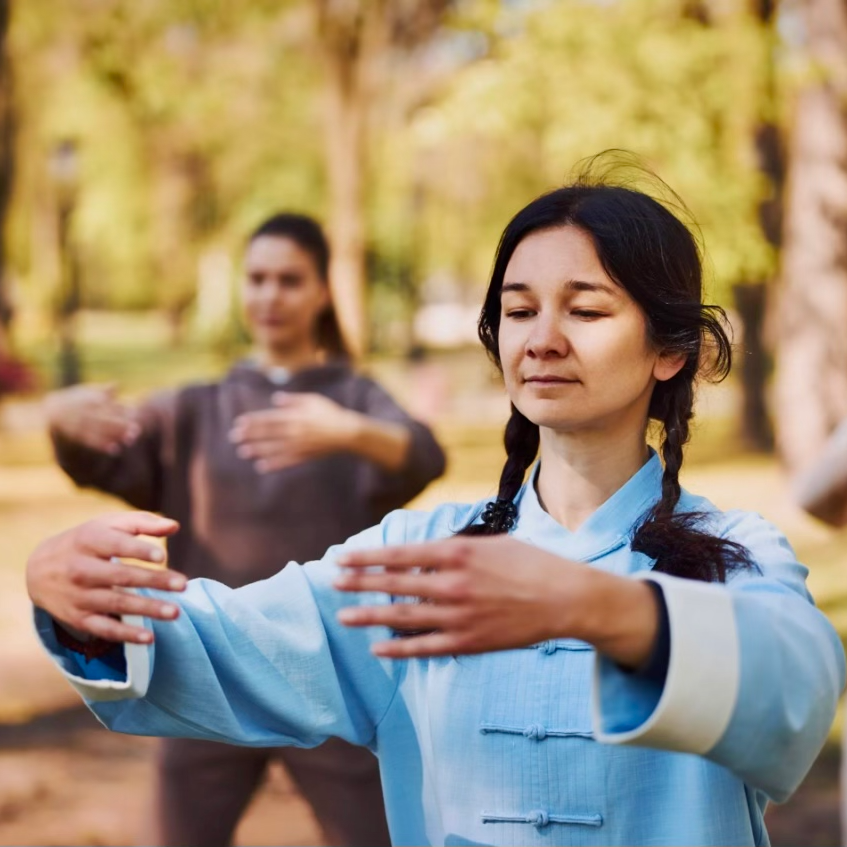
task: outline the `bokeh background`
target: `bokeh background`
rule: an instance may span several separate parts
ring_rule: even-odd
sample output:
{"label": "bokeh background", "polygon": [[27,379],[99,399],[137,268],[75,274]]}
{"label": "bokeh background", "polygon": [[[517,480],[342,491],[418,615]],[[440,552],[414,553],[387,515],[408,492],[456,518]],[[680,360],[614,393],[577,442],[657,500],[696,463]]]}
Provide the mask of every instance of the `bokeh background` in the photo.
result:
{"label": "bokeh background", "polygon": [[[847,413],[847,0],[310,0],[0,0],[0,653],[0,845],[133,844],[148,791],[150,743],[97,730],[34,641],[23,582],[25,557],[41,538],[119,504],[100,495],[76,490],[53,465],[40,404],[44,391],[78,381],[110,382],[132,399],[160,386],[218,376],[246,346],[235,301],[241,251],[250,228],[278,209],[305,211],[325,220],[334,248],[332,279],[345,330],[362,362],[417,414],[432,423],[450,453],[450,473],[421,496],[420,503],[487,496],[496,489],[507,401],[475,341],[475,318],[499,233],[511,215],[535,195],[564,181],[576,161],[610,147],[631,150],[679,192],[699,224],[706,251],[710,298],[727,309],[735,331],[738,365],[727,384],[702,390],[684,483],[723,506],[758,510],[783,528],[810,569],[811,590],[834,624],[847,636],[847,537],[806,518],[791,500],[790,481],[820,450],[827,435]],[[799,794],[768,816],[774,844],[834,845],[839,843],[837,783],[841,723]],[[315,822],[282,773],[275,773],[238,832],[240,844],[317,844]]]}

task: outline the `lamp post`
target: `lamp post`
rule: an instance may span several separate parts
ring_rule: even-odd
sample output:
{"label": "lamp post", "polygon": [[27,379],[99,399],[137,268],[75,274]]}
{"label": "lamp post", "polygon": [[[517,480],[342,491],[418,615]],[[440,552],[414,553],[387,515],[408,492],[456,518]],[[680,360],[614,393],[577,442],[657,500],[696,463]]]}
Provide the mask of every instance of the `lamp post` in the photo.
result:
{"label": "lamp post", "polygon": [[72,140],[66,139],[56,143],[50,155],[49,172],[55,191],[57,214],[57,232],[60,273],[59,288],[56,306],[56,326],[59,343],[58,383],[62,388],[81,382],[81,371],[79,355],[76,343],[76,315],[80,306],[80,278],[78,261],[71,234],[71,224],[76,204],[78,188],[78,155],[76,143]]}

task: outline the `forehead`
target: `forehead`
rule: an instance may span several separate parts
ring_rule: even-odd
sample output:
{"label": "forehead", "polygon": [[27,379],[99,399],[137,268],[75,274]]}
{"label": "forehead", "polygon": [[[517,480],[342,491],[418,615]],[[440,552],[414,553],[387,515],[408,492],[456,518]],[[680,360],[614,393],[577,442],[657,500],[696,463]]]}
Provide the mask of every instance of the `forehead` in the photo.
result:
{"label": "forehead", "polygon": [[264,235],[254,239],[248,246],[245,257],[245,264],[249,267],[281,267],[306,269],[314,264],[311,255],[297,244],[294,240],[286,237]]}
{"label": "forehead", "polygon": [[581,229],[571,226],[533,232],[521,241],[512,255],[505,271],[504,283],[524,283],[529,285],[547,283],[555,284],[575,280],[610,283],[614,288],[618,288],[604,270],[590,236]]}

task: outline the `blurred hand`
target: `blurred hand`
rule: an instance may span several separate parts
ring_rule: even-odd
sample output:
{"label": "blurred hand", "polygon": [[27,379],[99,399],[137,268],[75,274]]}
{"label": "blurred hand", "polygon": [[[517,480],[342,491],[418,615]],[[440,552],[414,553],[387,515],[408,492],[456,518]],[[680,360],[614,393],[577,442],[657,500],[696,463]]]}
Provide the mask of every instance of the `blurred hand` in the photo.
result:
{"label": "blurred hand", "polygon": [[144,512],[123,512],[97,518],[45,540],[29,557],[26,574],[27,588],[33,603],[75,632],[119,642],[126,641],[149,643],[154,639],[151,631],[121,623],[115,616],[129,614],[167,620],[177,617],[179,609],[174,605],[122,590],[129,588],[150,588],[171,591],[183,591],[187,578],[176,572],[159,568],[155,569],[112,561],[113,557],[126,557],[157,564],[164,562],[164,551],[154,543],[135,537],[142,534],[157,537],[169,536],[179,529],[175,521]]}
{"label": "blurred hand", "polygon": [[286,468],[304,461],[349,449],[353,443],[359,430],[360,415],[319,394],[311,393],[289,393],[279,392],[272,397],[273,408],[245,414],[237,418],[229,434],[230,441],[236,445],[238,455],[242,458],[252,460],[258,472],[265,473]]}
{"label": "blurred hand", "polygon": [[124,446],[131,445],[140,434],[141,428],[135,418],[134,410],[115,400],[115,385],[79,385],[53,392],[45,399],[45,408],[50,428],[64,438],[100,452],[117,455]]}
{"label": "blurred hand", "polygon": [[494,537],[461,537],[425,543],[354,552],[338,561],[343,570],[334,587],[351,592],[382,592],[394,596],[416,598],[420,603],[403,602],[371,607],[352,606],[339,612],[339,621],[350,626],[386,626],[397,630],[423,633],[375,644],[376,655],[394,658],[468,654],[524,647],[552,638],[572,637],[587,641],[624,666],[636,668],[647,660],[658,632],[658,608],[652,591],[644,582],[609,574],[501,534]]}

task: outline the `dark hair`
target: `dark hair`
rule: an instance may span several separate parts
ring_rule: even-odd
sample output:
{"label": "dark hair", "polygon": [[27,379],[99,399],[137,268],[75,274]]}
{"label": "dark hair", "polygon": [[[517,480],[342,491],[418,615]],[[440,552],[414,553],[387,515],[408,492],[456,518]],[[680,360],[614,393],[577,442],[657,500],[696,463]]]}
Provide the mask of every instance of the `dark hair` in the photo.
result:
{"label": "dark hair", "polygon": [[[681,493],[679,475],[693,411],[695,378],[702,372],[720,382],[731,368],[731,345],[724,327],[726,316],[720,307],[702,304],[702,268],[699,247],[691,231],[664,205],[643,192],[591,175],[599,159],[593,158],[574,183],[538,197],[513,217],[502,235],[478,325],[480,339],[497,367],[502,370],[499,354],[500,294],[507,266],[516,248],[530,233],[567,226],[577,227],[591,238],[602,266],[610,277],[627,291],[645,314],[649,340],[658,350],[685,355],[685,364],[673,378],[655,384],[647,415],[661,424],[661,453],[664,464],[661,497],[633,530],[631,548],[655,560],[655,570],[702,581],[724,581],[730,570],[751,565],[748,551],[740,544],[714,536],[701,527],[705,514],[675,512]],[[465,535],[493,535],[510,530],[517,514],[513,502],[539,449],[539,428],[513,407],[504,435],[507,459],[501,475],[497,499],[487,507],[481,523],[474,522],[459,532]],[[683,203],[659,178],[650,175],[684,211]]]}
{"label": "dark hair", "polygon": [[[319,223],[309,216],[293,213],[278,213],[266,220],[253,231],[248,240],[249,244],[261,237],[273,237],[290,239],[311,256],[319,276],[324,283],[329,287],[329,274],[330,252],[329,244]],[[343,337],[334,306],[332,301],[318,317],[315,329],[316,340],[319,346],[333,358],[350,359],[350,354]]]}

